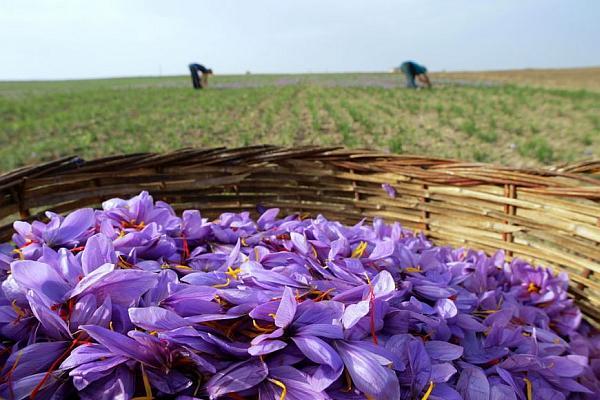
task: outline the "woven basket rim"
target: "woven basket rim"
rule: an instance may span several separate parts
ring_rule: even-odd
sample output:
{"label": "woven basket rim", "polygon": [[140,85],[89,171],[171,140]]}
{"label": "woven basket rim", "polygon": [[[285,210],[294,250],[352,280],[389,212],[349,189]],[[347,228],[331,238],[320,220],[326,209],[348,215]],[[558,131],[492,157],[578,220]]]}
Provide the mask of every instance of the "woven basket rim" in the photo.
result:
{"label": "woven basket rim", "polygon": [[[266,145],[235,148],[182,149],[165,153],[136,153],[107,156],[86,161],[76,156],[63,157],[49,162],[18,168],[0,175],[0,237],[7,239],[12,231],[12,220],[38,218],[48,209],[62,212],[98,203],[110,197],[126,197],[147,189],[158,199],[169,201],[183,208],[191,205],[209,213],[249,209],[261,202],[284,209],[331,215],[342,221],[379,216],[421,231],[437,243],[485,250],[502,249],[511,257],[525,258],[569,272],[572,280],[571,292],[588,317],[600,325],[600,159],[543,168],[518,168],[415,155],[385,153],[371,150],[310,146],[290,148]],[[388,183],[398,191],[397,199],[390,199],[380,185]]]}

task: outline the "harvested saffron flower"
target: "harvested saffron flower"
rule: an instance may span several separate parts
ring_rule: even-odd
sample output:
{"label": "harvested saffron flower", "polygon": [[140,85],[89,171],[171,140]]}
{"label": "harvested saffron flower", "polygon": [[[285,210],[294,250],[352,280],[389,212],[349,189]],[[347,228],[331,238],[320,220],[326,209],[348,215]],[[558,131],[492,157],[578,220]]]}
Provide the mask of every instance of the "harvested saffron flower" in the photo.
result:
{"label": "harvested saffron flower", "polygon": [[[101,210],[81,209],[64,217],[48,212],[48,222],[16,222],[13,243],[0,246],[0,399],[72,398],[95,399],[165,398],[298,400],[303,399],[451,400],[458,399],[597,399],[600,394],[600,337],[581,317],[581,312],[567,295],[568,278],[517,259],[507,262],[501,251],[491,257],[476,251],[435,246],[423,236],[381,220],[349,226],[319,216],[311,219],[296,214],[278,218],[279,209],[264,209],[256,221],[247,213],[225,213],[211,222],[195,210],[184,211],[180,218],[165,202],[155,202],[147,192],[128,200],[112,199],[105,202]],[[383,187],[392,198],[396,190],[384,183]]]}

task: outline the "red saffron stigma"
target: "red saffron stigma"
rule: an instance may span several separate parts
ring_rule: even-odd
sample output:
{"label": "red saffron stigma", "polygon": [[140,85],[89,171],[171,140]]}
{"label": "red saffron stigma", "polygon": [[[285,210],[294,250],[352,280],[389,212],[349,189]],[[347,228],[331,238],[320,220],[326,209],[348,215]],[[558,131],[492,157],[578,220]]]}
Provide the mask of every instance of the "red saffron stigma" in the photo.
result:
{"label": "red saffron stigma", "polygon": [[371,310],[370,317],[370,323],[371,333],[373,340],[374,344],[378,345],[378,339],[376,335],[375,328],[375,299],[374,290],[372,285],[370,285],[369,294],[369,301]]}
{"label": "red saffron stigma", "polygon": [[190,254],[188,243],[186,238],[182,234],[183,246],[183,256],[184,260],[187,260],[189,258]]}
{"label": "red saffron stigma", "polygon": [[79,338],[83,332],[81,332],[72,342],[68,348],[53,362],[48,370],[42,379],[30,394],[30,400],[34,400],[37,395],[50,377],[52,373],[77,345],[87,343],[91,343],[87,341],[80,341]]}

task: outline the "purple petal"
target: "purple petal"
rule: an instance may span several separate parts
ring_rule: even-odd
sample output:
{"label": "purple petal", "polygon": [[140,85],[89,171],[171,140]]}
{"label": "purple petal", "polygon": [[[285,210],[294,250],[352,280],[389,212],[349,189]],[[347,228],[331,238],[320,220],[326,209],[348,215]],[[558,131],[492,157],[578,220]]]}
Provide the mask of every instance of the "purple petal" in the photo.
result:
{"label": "purple petal", "polygon": [[[129,368],[124,366],[119,366],[109,375],[89,385],[82,391],[78,393],[82,400],[98,400],[121,399],[128,399],[133,398],[135,390],[135,376]],[[98,397],[101,392],[102,396]]]}
{"label": "purple petal", "polygon": [[266,340],[259,343],[254,344],[248,348],[248,353],[253,356],[258,356],[272,353],[284,348],[288,345],[286,343],[280,340]]}
{"label": "purple petal", "polygon": [[344,339],[344,332],[342,327],[338,325],[324,324],[309,324],[296,329],[296,334],[304,336],[315,336],[328,338],[333,339]]}
{"label": "purple petal", "polygon": [[234,364],[225,369],[214,374],[207,383],[206,387],[211,400],[215,399],[228,393],[244,391],[257,385],[267,377],[268,373],[267,365],[258,358],[253,358],[249,360]]}
{"label": "purple petal", "polygon": [[61,319],[59,315],[50,309],[40,297],[35,292],[30,290],[27,294],[27,297],[33,313],[44,328],[47,334],[54,339],[67,339],[71,338],[71,335],[65,321]]}
{"label": "purple petal", "polygon": [[152,307],[138,308],[129,308],[128,312],[132,323],[148,331],[161,331],[170,330],[190,325],[189,322],[175,313],[160,307],[150,306]]}
{"label": "purple petal", "polygon": [[293,320],[296,313],[297,307],[297,302],[291,288],[286,286],[283,292],[282,298],[280,302],[279,306],[275,314],[275,325],[279,327],[284,328],[288,326]]}
{"label": "purple petal", "polygon": [[[490,394],[490,400],[518,400],[514,390],[509,386],[501,384],[496,385],[492,386]],[[546,397],[543,397],[544,400],[551,400]],[[536,391],[536,395],[539,395],[539,392]]]}
{"label": "purple petal", "polygon": [[129,358],[124,356],[113,356],[105,358],[96,361],[92,361],[78,366],[68,373],[72,377],[73,383],[77,390],[81,391],[93,382],[111,375],[115,368],[129,360]]}
{"label": "purple petal", "polygon": [[261,231],[269,228],[270,226],[275,220],[277,216],[280,211],[279,208],[270,208],[262,213],[262,214],[258,219],[257,221],[257,225]]}
{"label": "purple petal", "polygon": [[176,370],[172,370],[167,373],[158,370],[148,369],[147,372],[151,385],[164,393],[171,394],[175,394],[184,390],[193,384],[192,380]]}
{"label": "purple petal", "polygon": [[[62,341],[56,342],[44,342],[31,344],[17,351],[13,352],[6,361],[3,369],[0,375],[3,376],[10,370],[12,370],[11,377],[14,381],[36,373],[46,371],[55,360],[68,348],[69,342]],[[17,362],[15,367],[15,360]]]}
{"label": "purple petal", "polygon": [[[46,372],[42,372],[35,374],[26,376],[20,379],[0,385],[0,398],[5,399],[24,400],[28,398],[30,394],[41,382],[46,376]],[[53,395],[58,385],[61,381],[58,378],[58,374],[50,374],[45,383],[39,388],[41,393],[45,395]]]}
{"label": "purple petal", "polygon": [[457,359],[461,357],[463,353],[463,347],[449,343],[441,341],[432,340],[425,343],[425,348],[430,357],[437,360],[442,361],[451,361]]}
{"label": "purple petal", "polygon": [[421,339],[417,339],[408,334],[401,334],[390,337],[385,345],[385,348],[400,358],[407,367],[406,371],[400,376],[401,383],[410,385],[412,394],[415,395],[421,392],[430,381],[431,369],[431,362]]}
{"label": "purple petal", "polygon": [[387,193],[390,198],[395,198],[396,196],[396,190],[390,184],[384,183],[383,185],[382,183],[382,187]]}
{"label": "purple petal", "polygon": [[385,298],[394,293],[396,289],[396,285],[392,276],[388,271],[385,270],[378,273],[372,281],[373,293],[375,296],[375,298]]}
{"label": "purple petal", "polygon": [[58,228],[45,231],[43,235],[45,242],[50,246],[54,246],[64,244],[77,244],[84,234],[92,228],[95,222],[95,213],[93,209],[89,208],[84,208],[70,213],[62,222]]}
{"label": "purple petal", "polygon": [[468,367],[462,371],[456,386],[459,393],[463,396],[464,400],[489,400],[490,394],[490,386],[487,378],[484,372],[480,368],[474,367]]}
{"label": "purple petal", "polygon": [[155,364],[155,361],[138,342],[124,335],[101,327],[90,325],[82,325],[81,329],[85,330],[92,338],[110,350],[116,355],[120,355],[129,357],[141,362],[151,365]]}
{"label": "purple petal", "polygon": [[336,347],[349,373],[356,388],[368,395],[376,399],[384,399],[395,400],[400,399],[400,386],[394,371],[392,369],[382,366],[377,360],[372,353],[362,349],[359,344],[352,344],[348,342],[338,341]]}
{"label": "purple petal", "polygon": [[292,339],[305,356],[315,363],[328,365],[334,369],[341,369],[342,365],[342,361],[338,355],[332,347],[322,340],[313,336],[306,336],[302,337],[292,337]]}
{"label": "purple petal", "polygon": [[435,383],[447,382],[457,371],[451,363],[442,363],[440,364],[432,364],[431,369],[431,375],[430,379]]}
{"label": "purple petal", "polygon": [[432,392],[429,398],[431,400],[464,400],[460,394],[447,384],[435,384]]}
{"label": "purple petal", "polygon": [[291,232],[290,234],[291,240],[294,245],[295,248],[300,254],[305,255],[309,254],[309,251],[311,251],[310,245],[309,245],[305,236],[296,232]]}
{"label": "purple petal", "polygon": [[117,260],[111,240],[103,234],[99,233],[90,237],[87,241],[82,254],[81,262],[84,275],[87,275],[99,267],[107,263],[111,264],[115,264]]}
{"label": "purple petal", "polygon": [[431,300],[435,300],[447,298],[453,295],[455,291],[437,286],[425,284],[421,285],[414,285],[414,291],[418,294],[427,299]]}
{"label": "purple petal", "polygon": [[581,375],[584,370],[584,366],[577,362],[570,359],[566,357],[554,356],[547,356],[543,360],[547,368],[551,370],[555,374],[560,377],[564,377],[573,378]]}
{"label": "purple petal", "polygon": [[16,261],[11,264],[12,275],[21,288],[25,290],[32,290],[39,294],[42,294],[55,303],[62,303],[63,298],[69,289],[67,282],[64,279],[54,268],[47,264],[35,261],[23,260],[25,261]]}
{"label": "purple petal", "polygon": [[104,358],[112,357],[115,355],[111,351],[104,346],[95,343],[76,347],[62,363],[60,368],[65,369],[71,369],[81,365]]}
{"label": "purple petal", "polygon": [[393,255],[395,250],[395,243],[390,240],[384,240],[386,241],[381,241],[377,243],[369,256],[369,260],[378,260],[383,259],[389,257]]}
{"label": "purple petal", "polygon": [[342,318],[342,322],[345,329],[350,329],[359,322],[359,320],[366,316],[369,312],[370,308],[370,304],[368,300],[358,302],[357,304],[352,304],[346,307]]}
{"label": "purple petal", "polygon": [[[148,290],[155,286],[158,280],[156,274],[149,272],[138,270],[115,270],[106,273],[94,282],[87,282],[83,284],[85,277],[73,291],[70,296],[80,295],[86,293],[92,293],[103,299],[107,296],[111,297],[113,303],[128,305],[134,300],[138,299]],[[92,273],[103,270],[103,266]]]}
{"label": "purple petal", "polygon": [[446,319],[454,317],[458,314],[458,310],[453,300],[447,299],[440,299],[437,300],[434,308],[440,317]]}

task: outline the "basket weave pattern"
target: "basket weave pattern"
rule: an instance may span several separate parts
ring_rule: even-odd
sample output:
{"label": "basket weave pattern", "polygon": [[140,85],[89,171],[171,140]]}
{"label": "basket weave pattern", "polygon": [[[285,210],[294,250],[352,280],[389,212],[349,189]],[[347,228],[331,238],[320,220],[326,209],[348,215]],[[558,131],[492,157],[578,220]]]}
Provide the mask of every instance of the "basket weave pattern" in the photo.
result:
{"label": "basket weave pattern", "polygon": [[[14,220],[41,218],[44,211],[66,212],[84,206],[97,205],[111,197],[127,197],[147,189],[154,197],[171,203],[176,209],[197,208],[206,216],[214,217],[224,211],[253,210],[259,204],[265,207],[279,207],[286,213],[320,214],[351,224],[378,216],[390,221],[398,221],[408,228],[420,230],[436,243],[480,249],[490,253],[503,248],[508,258],[517,257],[570,274],[572,294],[588,319],[598,324],[600,316],[600,162],[581,163],[554,170],[524,170],[422,157],[384,154],[371,151],[308,147],[290,149],[270,146],[256,146],[234,149],[182,150],[165,154],[149,153],[110,157],[84,162],[76,157],[65,158],[38,166],[22,168],[0,176],[0,240],[10,240]],[[397,195],[392,199],[381,186],[384,182],[395,188]]]}

